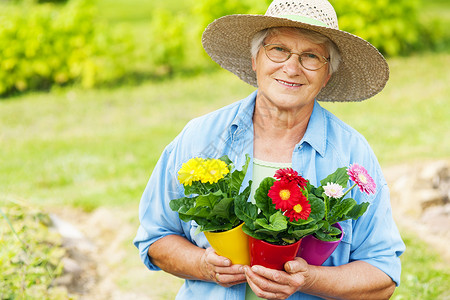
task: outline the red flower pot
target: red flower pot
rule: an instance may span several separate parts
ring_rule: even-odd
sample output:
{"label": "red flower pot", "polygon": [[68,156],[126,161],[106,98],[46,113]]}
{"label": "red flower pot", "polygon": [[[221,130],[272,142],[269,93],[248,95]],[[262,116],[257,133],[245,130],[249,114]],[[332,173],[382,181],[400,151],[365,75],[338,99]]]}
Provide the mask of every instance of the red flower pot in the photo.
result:
{"label": "red flower pot", "polygon": [[295,258],[299,248],[301,240],[289,245],[277,245],[271,244],[261,240],[256,239],[250,236],[249,237],[250,261],[250,266],[256,265],[260,265],[269,268],[279,270],[284,270],[284,264],[289,261]]}

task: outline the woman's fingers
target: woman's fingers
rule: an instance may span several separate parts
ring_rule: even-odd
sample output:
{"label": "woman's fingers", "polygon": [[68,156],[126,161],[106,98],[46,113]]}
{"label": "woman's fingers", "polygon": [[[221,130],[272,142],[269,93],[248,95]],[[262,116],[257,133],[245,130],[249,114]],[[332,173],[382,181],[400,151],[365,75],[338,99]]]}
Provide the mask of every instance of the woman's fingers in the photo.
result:
{"label": "woman's fingers", "polygon": [[[268,299],[285,299],[297,291],[298,287],[304,282],[303,276],[299,273],[290,274],[284,271],[275,270],[259,266],[250,267],[244,267],[247,280],[248,283],[257,296]],[[299,266],[292,266],[296,268]]]}
{"label": "woman's fingers", "polygon": [[202,261],[202,269],[204,274],[206,278],[223,286],[229,287],[236,284],[245,282],[246,280],[242,265],[232,265],[230,260],[224,257],[220,256],[211,248],[207,248],[203,256]]}

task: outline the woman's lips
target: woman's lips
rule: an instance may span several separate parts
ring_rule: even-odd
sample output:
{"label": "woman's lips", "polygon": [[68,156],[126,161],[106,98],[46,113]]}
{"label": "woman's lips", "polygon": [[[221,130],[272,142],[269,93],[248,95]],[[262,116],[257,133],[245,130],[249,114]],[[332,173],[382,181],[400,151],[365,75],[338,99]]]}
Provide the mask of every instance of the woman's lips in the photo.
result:
{"label": "woman's lips", "polygon": [[303,85],[299,83],[290,82],[278,79],[276,79],[276,81],[283,85],[291,87],[298,87]]}

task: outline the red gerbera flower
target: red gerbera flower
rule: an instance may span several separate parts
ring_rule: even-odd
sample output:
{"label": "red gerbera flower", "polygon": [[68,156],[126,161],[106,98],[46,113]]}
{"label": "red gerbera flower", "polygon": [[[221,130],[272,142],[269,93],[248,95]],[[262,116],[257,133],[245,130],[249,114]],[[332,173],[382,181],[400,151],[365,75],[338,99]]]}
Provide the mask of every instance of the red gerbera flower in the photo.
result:
{"label": "red gerbera flower", "polygon": [[275,209],[280,209],[283,211],[290,209],[297,203],[298,203],[300,199],[303,195],[299,187],[296,182],[292,182],[280,180],[281,181],[275,181],[268,193],[268,195],[272,200],[275,205]]}
{"label": "red gerbera flower", "polygon": [[276,171],[274,177],[281,180],[281,181],[296,182],[301,188],[305,188],[307,183],[307,180],[303,178],[304,177],[298,175],[298,172],[297,172],[291,168],[283,168],[285,169],[280,169]]}
{"label": "red gerbera flower", "polygon": [[295,219],[297,222],[299,218],[300,219],[307,220],[311,212],[311,208],[310,204],[306,198],[307,197],[302,197],[299,202],[292,207],[293,208],[289,210],[284,213],[289,218],[291,222]]}

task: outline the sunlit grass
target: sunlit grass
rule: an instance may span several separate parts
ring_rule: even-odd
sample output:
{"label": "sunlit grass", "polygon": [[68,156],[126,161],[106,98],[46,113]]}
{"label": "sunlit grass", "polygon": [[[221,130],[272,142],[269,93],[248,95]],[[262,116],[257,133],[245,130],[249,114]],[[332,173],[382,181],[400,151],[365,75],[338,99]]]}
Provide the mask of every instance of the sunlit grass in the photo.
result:
{"label": "sunlit grass", "polygon": [[406,252],[401,256],[402,266],[401,284],[396,290],[392,299],[399,300],[419,299],[423,300],[446,299],[450,299],[450,292],[449,288],[450,276],[450,269],[448,266],[448,262],[444,262],[432,247],[422,241],[409,229],[402,229],[402,238],[407,246]]}
{"label": "sunlit grass", "polygon": [[372,146],[382,165],[404,162],[448,157],[450,153],[450,140],[448,136],[450,125],[450,110],[448,106],[450,91],[450,70],[450,55],[429,53],[413,56],[409,58],[397,58],[389,60],[391,71],[390,79],[385,89],[372,99],[359,103],[344,104],[338,103],[324,105],[346,122],[354,127],[364,135]]}

